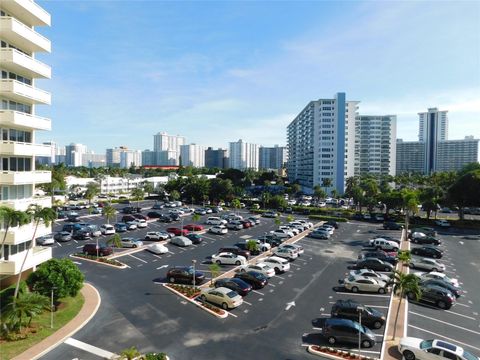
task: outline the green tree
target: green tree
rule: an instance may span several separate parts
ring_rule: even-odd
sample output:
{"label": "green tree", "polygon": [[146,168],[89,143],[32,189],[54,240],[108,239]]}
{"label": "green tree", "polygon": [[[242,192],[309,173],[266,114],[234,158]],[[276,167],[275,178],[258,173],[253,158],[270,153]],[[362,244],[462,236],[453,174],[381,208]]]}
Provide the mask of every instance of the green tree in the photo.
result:
{"label": "green tree", "polygon": [[14,296],[14,302],[17,297],[24,267],[30,251],[35,245],[35,240],[38,227],[41,221],[47,228],[56,219],[57,215],[55,211],[51,208],[43,208],[37,205],[32,205],[28,211],[32,218],[35,223],[35,226],[31,241],[30,247],[25,251],[25,255],[22,262],[19,273],[17,277],[17,281]]}
{"label": "green tree", "polygon": [[241,203],[239,199],[233,199],[231,202],[231,206],[238,211],[241,207]]}
{"label": "green tree", "polygon": [[1,249],[1,257],[4,257],[4,246],[8,232],[10,229],[10,227],[22,226],[28,224],[31,220],[29,215],[25,212],[12,209],[8,207],[2,206],[0,208],[0,219],[2,220],[5,227],[4,235],[2,240]]}
{"label": "green tree", "polygon": [[402,206],[405,212],[405,230],[408,234],[410,216],[418,211],[418,207],[419,203],[418,198],[418,192],[415,190],[405,188],[401,190],[402,198]]}
{"label": "green tree", "polygon": [[398,261],[399,261],[405,265],[407,265],[410,263],[411,259],[411,252],[408,250],[400,250],[398,253]]}
{"label": "green tree", "polygon": [[139,351],[138,351],[136,347],[132,346],[132,347],[125,349],[121,352],[120,357],[121,360],[132,360],[140,356],[141,355]]}
{"label": "green tree", "polygon": [[106,218],[107,222],[107,224],[110,224],[110,219],[111,221],[114,217],[115,219],[116,212],[117,212],[115,208],[109,204],[103,207],[102,215]]}
{"label": "green tree", "polygon": [[24,319],[28,320],[27,326],[30,326],[32,318],[40,314],[46,309],[48,309],[49,301],[48,297],[32,292],[21,292],[17,298],[12,297],[10,302],[5,306],[2,312],[2,320],[6,325],[8,331],[20,331],[24,323]]}
{"label": "green tree", "polygon": [[201,216],[199,214],[195,213],[192,215],[192,221],[194,222],[198,222],[201,218]]}
{"label": "green tree", "polygon": [[144,191],[147,195],[147,197],[151,195],[150,194],[154,192],[154,188],[152,183],[147,181],[144,185],[143,188]]}
{"label": "green tree", "polygon": [[317,199],[325,199],[327,195],[327,194],[323,188],[319,185],[316,185],[313,187],[314,195]]}
{"label": "green tree", "polygon": [[292,215],[288,215],[286,218],[287,223],[288,222],[290,222],[294,221],[294,217]]}
{"label": "green tree", "polygon": [[100,185],[96,182],[89,182],[86,187],[87,187],[87,189],[84,196],[87,200],[88,198],[89,205],[93,199],[99,194],[100,194]]}
{"label": "green tree", "polygon": [[121,236],[117,233],[113,234],[106,242],[107,245],[111,245],[113,250],[113,253],[115,248],[122,248]]}
{"label": "green tree", "polygon": [[145,196],[145,193],[143,189],[139,187],[132,190],[131,195],[133,198],[137,203],[137,207],[139,207],[139,201],[143,200]]}
{"label": "green tree", "polygon": [[394,338],[395,340],[397,323],[402,301],[406,294],[413,294],[408,296],[413,296],[418,300],[421,296],[421,289],[419,284],[419,280],[417,276],[413,274],[406,274],[402,272],[396,271],[394,273],[394,283],[393,290],[395,294],[399,295],[400,299],[396,314],[394,326],[393,340]]}
{"label": "green tree", "polygon": [[322,186],[325,190],[325,193],[327,193],[327,189],[332,186],[333,183],[331,178],[322,178]]}
{"label": "green tree", "polygon": [[211,284],[213,284],[213,279],[219,276],[221,272],[221,268],[219,264],[215,263],[213,263],[209,265],[209,270],[211,274]]}
{"label": "green tree", "polygon": [[54,295],[55,300],[69,296],[76,296],[79,290],[82,288],[84,280],[84,276],[77,266],[69,259],[62,259],[52,258],[39,266],[35,272],[31,273],[27,279],[27,283],[31,289],[45,296],[50,296],[52,288],[55,288]]}
{"label": "green tree", "polygon": [[436,187],[430,187],[422,188],[419,193],[419,200],[422,205],[422,208],[426,211],[427,219],[430,219],[431,212],[437,212],[439,202],[443,197],[442,191],[440,187],[434,186]]}
{"label": "green tree", "polygon": [[233,184],[231,180],[227,179],[215,178],[210,181],[209,197],[215,202],[218,202],[224,200],[231,200],[233,197]]}
{"label": "green tree", "polygon": [[257,242],[254,240],[249,240],[246,242],[246,246],[247,250],[251,252],[252,254],[258,252],[259,248]]}
{"label": "green tree", "polygon": [[468,206],[480,206],[480,170],[475,170],[465,174],[458,179],[448,190],[447,195],[448,200],[459,208],[459,216],[462,221],[464,218],[464,208]]}
{"label": "green tree", "polygon": [[385,205],[385,214],[388,215],[390,210],[393,209],[401,208],[403,203],[402,195],[400,191],[396,190],[391,190],[391,191],[384,193],[379,194],[378,200]]}
{"label": "green tree", "polygon": [[180,199],[180,195],[179,191],[175,190],[174,190],[170,192],[170,198],[175,201],[178,201],[176,200]]}
{"label": "green tree", "polygon": [[272,197],[269,202],[269,207],[273,209],[287,208],[287,202],[282,195],[276,195]]}
{"label": "green tree", "polygon": [[262,191],[261,198],[263,205],[263,209],[266,209],[266,205],[268,205],[271,199],[271,195],[270,192],[265,192],[267,191],[263,192]]}

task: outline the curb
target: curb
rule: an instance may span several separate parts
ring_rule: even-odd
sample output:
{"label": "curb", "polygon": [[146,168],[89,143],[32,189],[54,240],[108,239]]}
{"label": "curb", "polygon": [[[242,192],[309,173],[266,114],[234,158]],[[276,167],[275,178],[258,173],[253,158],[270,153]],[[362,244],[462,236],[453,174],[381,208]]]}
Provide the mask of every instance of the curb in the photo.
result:
{"label": "curb", "polygon": [[74,254],[70,254],[69,257],[81,260],[83,261],[83,260],[98,264],[104,265],[112,267],[116,269],[125,269],[129,267],[127,265],[122,263],[122,266],[118,266],[114,265],[108,263],[95,260],[93,260],[83,257],[77,256]]}
{"label": "curb", "polygon": [[81,313],[85,306],[85,302],[77,315],[68,323],[51,335],[24,352],[16,356],[11,360],[21,360],[28,359],[35,360],[39,358],[55,348],[77,332],[81,329],[94,317],[98,310],[101,304],[101,297],[98,291],[94,286],[89,283],[84,283],[84,287],[81,291],[83,295],[83,290],[87,287],[95,293],[96,297],[96,304],[93,310],[86,318],[82,318],[83,321],[77,326],[69,332],[64,335],[53,344],[48,346],[42,350],[35,354],[29,354],[28,352],[37,345],[41,348],[42,342],[46,341],[52,337],[53,337],[63,329],[68,326],[73,322],[77,320],[81,316],[85,316]]}
{"label": "curb", "polygon": [[[313,349],[315,348],[313,347],[317,345],[310,345],[307,347],[307,351],[312,354],[324,357],[330,359],[336,360],[340,359],[344,360],[347,358],[351,358],[350,356],[346,357],[341,355],[336,355]],[[366,356],[360,354],[352,353],[353,352],[338,350],[343,352],[341,353],[344,354],[351,354],[355,355],[355,358],[359,358],[359,356],[361,356],[365,358],[374,359],[379,359]]]}

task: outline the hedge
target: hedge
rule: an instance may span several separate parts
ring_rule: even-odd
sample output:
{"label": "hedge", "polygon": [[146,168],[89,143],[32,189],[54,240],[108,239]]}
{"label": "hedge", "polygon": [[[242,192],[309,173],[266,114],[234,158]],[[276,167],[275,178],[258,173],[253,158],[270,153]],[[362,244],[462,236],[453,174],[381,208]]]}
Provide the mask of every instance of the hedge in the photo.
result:
{"label": "hedge", "polygon": [[340,214],[344,216],[345,217],[352,217],[355,212],[354,210],[338,208],[317,207],[299,206],[293,206],[292,208],[294,212],[299,212],[301,213],[305,211],[309,211],[311,215],[317,215],[336,216],[334,215]]}
{"label": "hedge", "polygon": [[309,215],[309,219],[319,220],[323,220],[327,221],[331,220],[332,221],[343,222],[347,222],[348,220],[347,218],[331,216],[317,215]]}

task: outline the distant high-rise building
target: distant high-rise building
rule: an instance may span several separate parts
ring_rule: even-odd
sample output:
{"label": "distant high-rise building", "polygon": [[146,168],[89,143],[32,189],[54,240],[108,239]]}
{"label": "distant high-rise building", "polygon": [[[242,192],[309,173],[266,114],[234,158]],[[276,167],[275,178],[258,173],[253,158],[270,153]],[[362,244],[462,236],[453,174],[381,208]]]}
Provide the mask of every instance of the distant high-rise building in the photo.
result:
{"label": "distant high-rise building", "polygon": [[273,147],[267,147],[261,146],[259,149],[259,168],[266,170],[273,170],[278,172],[282,170],[286,163],[287,159],[287,151],[286,147],[281,147],[277,145]]}
{"label": "distant high-rise building", "polygon": [[194,144],[187,145],[180,145],[180,162],[182,166],[203,167],[205,166],[205,146]]}
{"label": "distant high-rise building", "polygon": [[259,145],[243,142],[241,139],[236,142],[229,142],[229,167],[232,168],[242,170],[249,169],[253,169],[257,170],[259,165]]}
{"label": "distant high-rise building", "polygon": [[180,159],[180,146],[186,144],[186,138],[182,136],[176,135],[169,135],[164,132],[160,132],[154,135],[154,146],[153,151],[160,153],[154,157],[161,162],[153,165],[180,165],[179,157]]}
{"label": "distant high-rise building", "polygon": [[82,155],[82,166],[92,168],[102,167],[106,166],[106,155],[104,154],[96,154],[92,151],[88,151]]}
{"label": "distant high-rise building", "polygon": [[329,192],[334,189],[340,194],[344,192],[346,178],[354,175],[355,133],[355,126],[358,107],[358,101],[346,101],[345,93],[337,93],[334,98],[311,101],[287,127],[287,147],[288,151],[287,174],[290,182],[298,181],[305,191],[313,191],[314,185],[332,184],[327,188]]}
{"label": "distant high-rise building", "polygon": [[465,139],[459,140],[452,140],[442,141],[438,143],[437,152],[436,171],[456,171],[461,170],[464,165],[471,163],[478,162],[479,146],[479,139],[476,139],[472,136],[466,136]]}
{"label": "distant high-rise building", "polygon": [[205,167],[208,168],[218,168],[222,169],[227,167],[227,151],[228,150],[219,148],[220,149],[215,150],[211,147],[207,147],[209,148],[205,150]]}
{"label": "distant high-rise building", "polygon": [[438,147],[439,142],[448,140],[448,122],[447,111],[440,111],[436,108],[429,108],[427,112],[419,113],[419,141],[425,143],[425,168],[424,172],[427,174],[437,171],[436,167],[437,163]]}
{"label": "distant high-rise building", "polygon": [[65,164],[68,166],[75,167],[82,166],[83,154],[87,154],[87,148],[85,145],[72,143],[69,145],[65,146]]}
{"label": "distant high-rise building", "polygon": [[355,175],[377,174],[380,175],[390,175],[394,176],[396,172],[396,115],[390,115],[376,116],[368,115],[361,115],[357,117],[355,132]]}
{"label": "distant high-rise building", "polygon": [[179,157],[177,151],[158,151],[144,150],[141,154],[141,160],[143,166],[179,166]]}
{"label": "distant high-rise building", "polygon": [[425,155],[425,145],[423,142],[413,141],[404,141],[401,139],[397,139],[396,148],[396,174],[400,174],[405,172],[420,173],[424,173]]}
{"label": "distant high-rise building", "polygon": [[141,151],[129,149],[125,146],[121,146],[113,148],[109,149],[106,149],[106,165],[112,167],[129,168],[133,165],[134,166],[142,166],[142,153]]}

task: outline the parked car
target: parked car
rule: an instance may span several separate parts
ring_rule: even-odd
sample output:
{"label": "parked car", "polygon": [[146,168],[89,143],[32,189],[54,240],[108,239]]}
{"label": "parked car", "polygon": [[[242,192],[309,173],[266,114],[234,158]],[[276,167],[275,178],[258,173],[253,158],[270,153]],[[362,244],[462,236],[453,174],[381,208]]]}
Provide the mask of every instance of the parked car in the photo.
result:
{"label": "parked car", "polygon": [[382,250],[376,250],[374,251],[369,251],[361,252],[358,257],[359,260],[362,260],[366,258],[376,258],[393,265],[397,265],[398,260],[396,256],[389,255],[392,253],[388,253]]}
{"label": "parked car", "polygon": [[410,337],[406,337],[401,339],[398,346],[398,350],[406,360],[424,359],[433,360],[444,360],[448,359],[461,360],[480,360],[480,358],[472,354],[461,347],[440,339],[433,339],[425,340],[418,338]]}
{"label": "parked car", "polygon": [[280,238],[290,238],[294,236],[292,232],[282,229],[277,229],[269,232],[275,236],[275,237]]}
{"label": "parked car", "polygon": [[332,226],[336,229],[340,228],[339,227],[339,226],[338,222],[337,222],[333,220],[330,220],[328,221],[324,224]]}
{"label": "parked car", "polygon": [[161,203],[157,203],[153,205],[152,208],[154,210],[156,210],[163,209],[165,205]]}
{"label": "parked car", "polygon": [[370,258],[365,258],[357,261],[356,266],[359,269],[369,269],[377,271],[391,272],[394,270],[394,266],[390,263],[381,260],[377,258],[369,257]]}
{"label": "parked car", "polygon": [[78,229],[80,230],[75,230],[72,235],[72,238],[76,240],[86,240],[91,238],[91,233],[86,229]]}
{"label": "parked car", "polygon": [[190,231],[200,231],[204,230],[204,227],[202,225],[192,224],[188,224],[184,226],[182,227]]}
{"label": "parked car", "polygon": [[220,234],[220,235],[228,233],[228,229],[223,225],[214,225],[216,226],[212,226],[209,230],[209,232],[216,234]]}
{"label": "parked car", "polygon": [[227,224],[227,220],[219,218],[220,217],[209,217],[206,221],[205,223],[208,225],[223,225]]}
{"label": "parked car", "polygon": [[227,229],[235,230],[239,230],[243,229],[243,224],[239,221],[231,221],[226,224]]}
{"label": "parked car", "polygon": [[184,236],[174,236],[170,241],[170,243],[181,247],[187,247],[192,245],[193,243],[191,240]]}
{"label": "parked car", "polygon": [[268,218],[275,218],[279,215],[277,213],[272,211],[270,211],[263,213],[262,216]]}
{"label": "parked car", "polygon": [[49,234],[41,236],[37,238],[36,239],[36,243],[39,245],[51,245],[55,243],[54,236],[53,234]]}
{"label": "parked car", "polygon": [[201,243],[203,240],[203,239],[200,235],[192,233],[189,234],[185,236],[192,241],[192,243],[196,245]]}
{"label": "parked car", "polygon": [[146,221],[150,219],[149,218],[147,215],[139,214],[141,213],[137,213],[132,215],[137,219],[141,219]]}
{"label": "parked car", "polygon": [[421,226],[417,226],[415,227],[411,227],[410,231],[409,238],[411,237],[413,233],[418,232],[424,233],[425,235],[435,237],[437,236],[437,231],[432,227]]}
{"label": "parked car", "polygon": [[248,217],[248,219],[254,221],[256,225],[260,224],[260,218],[255,216],[250,216],[252,217]]}
{"label": "parked car", "polygon": [[422,244],[429,244],[440,245],[441,241],[435,237],[429,236],[423,233],[419,232],[414,232],[411,236],[411,240],[413,243]]}
{"label": "parked car", "polygon": [[145,236],[145,240],[153,240],[157,241],[162,240],[166,240],[170,238],[169,234],[165,232],[152,231],[154,232],[147,232],[147,234]]}
{"label": "parked car", "polygon": [[325,229],[316,229],[311,232],[310,232],[308,236],[313,238],[322,239],[328,240],[330,237],[331,236],[329,232]]}
{"label": "parked car", "polygon": [[189,234],[189,231],[185,229],[181,229],[176,227],[170,227],[165,230],[169,233],[172,233],[176,235],[177,236],[185,236]]}
{"label": "parked car", "polygon": [[126,216],[122,216],[122,222],[125,223],[132,221],[135,221],[136,218],[132,215],[124,215]]}
{"label": "parked car", "polygon": [[217,288],[207,288],[202,290],[200,297],[202,301],[207,301],[219,305],[226,310],[235,308],[239,306],[243,303],[243,299],[237,292],[225,287],[221,287]]}
{"label": "parked car", "polygon": [[92,237],[98,237],[102,235],[100,228],[97,225],[93,224],[88,224],[86,227],[86,231],[87,229],[90,233]]}
{"label": "parked car", "polygon": [[242,221],[241,222],[241,223],[243,227],[244,228],[248,228],[252,227],[252,225],[249,220],[244,220]]}
{"label": "parked car", "polygon": [[263,262],[273,268],[276,273],[282,273],[287,271],[290,270],[290,265],[289,261],[284,258],[283,258],[276,256],[272,256],[264,259],[263,258]]}
{"label": "parked car", "polygon": [[285,248],[290,249],[297,252],[298,256],[304,254],[304,249],[301,245],[295,244],[283,244],[279,247],[281,248]]}
{"label": "parked car", "polygon": [[172,283],[180,282],[185,283],[193,284],[194,278],[195,276],[195,284],[198,285],[202,283],[205,279],[205,276],[203,272],[197,270],[196,269],[194,273],[193,267],[189,266],[177,266],[170,268],[167,272],[166,277],[169,282]]}
{"label": "parked car", "polygon": [[127,230],[132,231],[132,230],[136,230],[137,228],[137,226],[136,221],[129,221],[126,223],[127,229]]}
{"label": "parked car", "polygon": [[359,321],[360,314],[361,312],[361,320],[362,324],[370,328],[379,329],[385,324],[386,318],[384,314],[374,308],[362,304],[350,299],[345,300],[337,300],[336,303],[332,305],[331,312],[331,318],[342,318],[351,320],[355,321]]}
{"label": "parked car", "polygon": [[435,223],[438,227],[439,226],[444,228],[448,228],[452,225],[446,220],[440,219],[442,220],[436,220]]}
{"label": "parked car", "polygon": [[[87,255],[96,256],[97,254],[97,249],[96,244],[85,244],[82,250],[83,253]],[[113,254],[113,248],[108,246],[103,245],[99,245],[98,250],[98,255],[101,256],[107,256]]]}
{"label": "parked car", "polygon": [[462,289],[458,286],[456,286],[444,280],[440,279],[426,279],[424,280],[420,280],[420,284],[424,286],[431,285],[439,286],[448,290],[457,298],[461,296],[462,294]]}
{"label": "parked car", "polygon": [[359,291],[370,292],[375,292],[381,294],[385,294],[388,290],[388,286],[386,282],[373,278],[369,277],[361,276],[356,275],[356,276],[349,275],[343,282],[346,289],[351,291],[355,293]]}
{"label": "parked car", "polygon": [[154,254],[159,255],[165,254],[169,252],[168,248],[165,245],[157,243],[154,243],[147,246],[146,250]]}
{"label": "parked car", "polygon": [[116,233],[126,232],[128,228],[127,229],[127,224],[123,223],[117,223],[114,225]]}
{"label": "parked car", "polygon": [[100,230],[103,235],[110,235],[115,234],[116,231],[114,226],[109,224],[104,224],[100,226]]}
{"label": "parked car", "polygon": [[169,223],[173,222],[173,220],[170,216],[162,215],[157,218],[157,220],[158,222]]}
{"label": "parked car", "polygon": [[360,324],[352,320],[340,318],[327,318],[322,328],[322,334],[327,340],[330,345],[333,345],[339,343],[345,343],[358,344],[360,336],[360,340],[361,346],[365,348],[371,348],[376,344],[375,335],[370,329],[364,326],[360,326]]}
{"label": "parked car", "polygon": [[412,258],[409,265],[411,268],[423,269],[423,270],[439,272],[444,272],[446,267],[444,265],[433,259],[427,258],[418,258],[412,257]]}
{"label": "parked car", "polygon": [[54,240],[58,241],[59,242],[67,242],[71,240],[72,239],[71,234],[70,232],[64,231],[59,231],[61,232],[57,232],[54,236]]}
{"label": "parked car", "polygon": [[157,219],[162,217],[163,215],[160,213],[156,211],[150,211],[152,212],[148,212],[147,215],[148,217],[154,219],[152,218],[157,218]]}
{"label": "parked car", "polygon": [[[456,301],[454,295],[450,291],[445,288],[435,285],[421,285],[421,295],[418,300],[424,302],[428,302],[433,304],[439,308],[448,310],[454,305]],[[413,292],[407,292],[406,294],[409,300],[412,301],[417,300],[415,295]]]}
{"label": "parked car", "polygon": [[145,219],[137,219],[132,222],[138,227],[136,228],[145,228],[149,225],[148,224]]}
{"label": "parked car", "polygon": [[265,263],[261,262],[260,262],[256,264],[250,264],[244,265],[240,268],[240,272],[244,272],[253,271],[261,273],[267,277],[268,278],[272,278],[275,274],[275,273],[274,269]]}
{"label": "parked car", "polygon": [[368,245],[376,249],[379,249],[383,250],[388,251],[394,250],[392,251],[398,251],[399,247],[399,246],[396,242],[382,238],[377,238],[369,241]]}
{"label": "parked car", "polygon": [[231,265],[245,265],[247,262],[246,258],[240,255],[237,255],[233,253],[223,252],[218,254],[214,254],[210,257],[212,258],[212,263]]}
{"label": "parked car", "polygon": [[264,287],[268,284],[268,279],[266,276],[259,272],[255,271],[249,271],[245,272],[240,272],[235,274],[233,278],[238,278],[252,285],[253,289],[260,289]]}
{"label": "parked car", "polygon": [[392,276],[385,274],[379,273],[373,270],[369,269],[361,268],[363,269],[351,270],[349,274],[352,276],[361,276],[375,278],[383,281],[387,283],[388,284],[393,282]]}
{"label": "parked car", "polygon": [[142,246],[143,246],[143,242],[130,237],[126,237],[128,238],[122,238],[121,241],[122,247],[127,248],[136,248]]}
{"label": "parked car", "polygon": [[252,255],[257,255],[261,253],[261,251],[259,249],[255,250],[249,250],[246,242],[238,242],[234,244],[234,247],[237,247],[242,250],[247,251]]}
{"label": "parked car", "polygon": [[454,286],[459,287],[459,284],[458,279],[448,277],[446,274],[440,272],[432,271],[428,273],[422,273],[418,272],[413,274],[419,277],[420,281],[422,281],[430,279],[439,279],[444,281]]}
{"label": "parked car", "polygon": [[443,252],[442,250],[435,247],[428,246],[425,246],[421,247],[411,248],[411,254],[426,257],[435,258],[439,259],[443,257]]}
{"label": "parked car", "polygon": [[198,208],[194,210],[194,213],[199,215],[203,215],[202,216],[207,214],[207,211],[205,209],[201,208]]}
{"label": "parked car", "polygon": [[239,278],[223,278],[216,281],[215,280],[214,286],[215,288],[222,287],[230,289],[237,292],[240,296],[245,296],[252,290],[252,286],[248,283],[244,281]]}
{"label": "parked car", "polygon": [[283,248],[279,247],[273,251],[273,255],[287,259],[291,261],[296,259],[298,257],[298,253],[295,251],[291,249],[287,248]]}
{"label": "parked car", "polygon": [[246,258],[247,260],[250,256],[250,252],[247,250],[242,249],[236,246],[232,246],[230,247],[223,247],[218,250],[217,253],[227,252],[242,256]]}
{"label": "parked car", "polygon": [[387,230],[402,230],[404,226],[392,221],[387,221],[383,223],[383,228]]}

